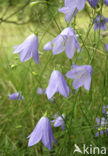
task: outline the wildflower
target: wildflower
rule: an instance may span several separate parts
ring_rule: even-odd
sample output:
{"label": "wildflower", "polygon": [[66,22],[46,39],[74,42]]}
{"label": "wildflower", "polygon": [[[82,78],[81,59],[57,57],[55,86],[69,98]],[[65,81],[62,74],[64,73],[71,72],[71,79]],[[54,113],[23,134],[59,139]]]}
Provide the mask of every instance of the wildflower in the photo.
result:
{"label": "wildflower", "polygon": [[46,51],[51,51],[52,49],[52,42],[50,41],[44,45],[43,49]]}
{"label": "wildflower", "polygon": [[77,90],[79,88],[82,86],[84,86],[85,89],[88,90],[90,89],[91,79],[92,74],[93,70],[91,66],[89,65],[82,65],[80,66],[76,65],[72,65],[73,68],[68,72],[67,73],[66,75],[67,77],[72,79],[73,81],[73,85],[72,83],[73,88]]}
{"label": "wildflower", "polygon": [[69,20],[72,21],[72,18],[77,14],[78,10],[82,10],[84,8],[85,4],[85,0],[65,0],[65,6],[59,9],[59,13],[60,12],[65,14],[65,19],[68,23]]}
{"label": "wildflower", "polygon": [[104,0],[104,4],[108,5],[108,0]]}
{"label": "wildflower", "polygon": [[107,125],[106,119],[104,117],[100,118],[102,119],[96,118],[96,123],[97,121],[96,127],[97,131],[96,136],[97,137],[100,135],[98,134],[102,135],[107,132],[108,132],[108,129],[106,125]]}
{"label": "wildflower", "polygon": [[105,48],[108,53],[108,44],[105,44]]}
{"label": "wildflower", "polygon": [[37,94],[44,95],[45,93],[45,89],[43,89],[39,87],[37,89]]}
{"label": "wildflower", "polygon": [[60,125],[63,131],[65,128],[65,124],[63,118],[64,120],[65,116],[63,114],[62,117],[57,115],[57,113],[54,117],[54,120],[51,121],[54,123],[54,127],[59,127]]}
{"label": "wildflower", "polygon": [[106,23],[108,23],[108,18],[103,17],[102,15],[98,15],[95,20],[94,23],[94,30],[98,30],[100,27],[102,30],[106,30]]}
{"label": "wildflower", "polygon": [[[37,94],[44,95],[46,95],[46,89],[43,89],[38,87],[37,90]],[[53,103],[55,99],[53,98],[55,97],[52,97],[48,100],[52,103]]]}
{"label": "wildflower", "polygon": [[24,100],[24,96],[23,98],[21,91],[19,92],[17,92],[10,95],[8,95],[9,99],[14,100]]}
{"label": "wildflower", "polygon": [[48,150],[51,150],[53,145],[53,140],[56,144],[56,141],[53,135],[52,129],[49,119],[45,116],[43,116],[38,122],[36,126],[33,131],[27,138],[29,138],[28,147],[29,145],[29,147],[34,145],[36,144],[41,140],[43,144],[47,149],[48,147]]}
{"label": "wildflower", "polygon": [[96,4],[97,6],[98,0],[87,0],[91,6],[91,7],[95,8]]}
{"label": "wildflower", "polygon": [[30,36],[26,38],[26,39],[23,43],[18,46],[14,47],[15,50],[14,53],[18,53],[20,56],[20,60],[21,62],[25,62],[31,58],[32,57],[37,64],[39,64],[39,60],[38,47],[38,37],[33,34],[30,35]]}
{"label": "wildflower", "polygon": [[54,47],[53,45],[53,55],[56,55],[64,51],[65,51],[66,54],[68,58],[72,59],[73,56],[75,52],[75,48],[77,48],[78,53],[80,50],[80,46],[78,42],[77,37],[74,31],[71,27],[68,27],[66,28],[54,39],[52,43],[53,43]]}
{"label": "wildflower", "polygon": [[46,90],[46,93],[49,100],[56,92],[57,92],[67,98],[69,94],[69,91],[71,91],[66,81],[65,80],[65,79],[61,73],[57,70],[54,70],[51,75],[50,77],[49,84]]}

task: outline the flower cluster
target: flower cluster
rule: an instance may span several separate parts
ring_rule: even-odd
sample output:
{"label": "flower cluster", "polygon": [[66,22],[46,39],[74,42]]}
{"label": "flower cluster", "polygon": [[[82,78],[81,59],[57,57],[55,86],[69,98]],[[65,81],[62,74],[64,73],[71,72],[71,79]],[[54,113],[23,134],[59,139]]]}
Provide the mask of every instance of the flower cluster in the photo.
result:
{"label": "flower cluster", "polygon": [[102,109],[103,117],[100,118],[96,118],[96,122],[97,122],[96,126],[97,132],[96,133],[96,137],[100,136],[98,135],[103,135],[104,133],[108,133],[108,105],[104,106],[102,106]]}
{"label": "flower cluster", "polygon": [[[73,64],[71,69],[65,73],[64,77],[62,73],[58,70],[53,70],[50,77],[49,82],[49,83],[46,89],[38,88],[37,90],[37,94],[44,95],[51,101],[54,101],[54,97],[55,93],[56,93],[65,97],[66,98],[68,98],[70,92],[72,94],[71,88],[69,86],[67,82],[65,77],[69,78],[73,81],[72,83],[72,87],[76,90],[83,86],[88,92],[90,89],[93,71],[93,67],[89,64],[81,65]],[[41,141],[48,150],[52,150],[53,142],[57,143],[53,135],[52,126],[51,128],[51,123],[54,123],[54,127],[58,127],[60,126],[64,131],[65,127],[65,117],[62,113],[60,116],[56,114],[54,117],[54,119],[50,124],[50,122],[49,118],[45,115],[39,120],[36,126],[33,131],[28,137],[29,139],[28,146],[32,146],[40,141]],[[51,41],[49,41],[44,45],[43,49],[46,51],[52,51],[52,55],[57,55],[63,52],[65,52],[68,58],[71,59],[73,58],[76,50],[77,50],[78,54],[81,50],[80,44],[78,40],[78,36],[75,32],[75,30],[71,27],[67,27]],[[19,54],[21,63],[22,62],[26,62],[27,61],[32,57],[34,61],[38,64],[39,64],[39,54],[38,50],[39,46],[38,36],[34,34],[31,34],[23,43],[19,45],[14,47],[14,53],[15,53]],[[65,0],[65,6],[59,9],[59,12],[64,13],[66,22],[72,22],[73,17],[75,17],[78,11],[83,9],[85,5],[86,1],[86,0],[69,0]],[[97,130],[96,136],[100,136],[98,135],[103,133],[108,131],[108,128],[106,127],[108,120],[108,118],[106,119],[108,116],[108,106],[103,106],[102,110],[105,117],[101,118],[102,119],[96,118],[97,124],[96,126]],[[104,18],[100,13],[94,20],[94,30],[103,29],[101,30],[106,30],[106,23],[108,22],[108,18]],[[9,95],[9,99],[18,100],[23,100],[24,98],[21,93],[22,92],[19,92]],[[95,8],[98,4],[98,0],[87,0],[91,7]],[[108,1],[104,0],[104,4],[108,5]],[[106,44],[105,46],[107,51],[108,49],[108,45]]]}

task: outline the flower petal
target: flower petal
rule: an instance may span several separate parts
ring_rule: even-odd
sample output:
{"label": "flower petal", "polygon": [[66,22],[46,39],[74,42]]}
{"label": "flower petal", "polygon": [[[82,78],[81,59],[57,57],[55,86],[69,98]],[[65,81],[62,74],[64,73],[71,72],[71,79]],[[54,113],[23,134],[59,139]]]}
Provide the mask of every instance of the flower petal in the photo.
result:
{"label": "flower petal", "polygon": [[41,140],[42,136],[41,122],[41,121],[40,119],[33,131],[27,138],[30,138],[28,144],[28,146],[32,146],[36,144]]}
{"label": "flower petal", "polygon": [[43,142],[44,146],[48,148],[48,150],[51,150],[53,145],[53,141],[55,141],[56,144],[56,142],[54,138],[51,126],[50,122],[48,118],[46,118],[43,124],[44,124],[43,127],[44,127],[42,137],[42,144]]}
{"label": "flower petal", "polygon": [[51,51],[52,49],[52,42],[50,41],[44,45],[43,49],[46,51]]}
{"label": "flower petal", "polygon": [[62,36],[60,34],[54,42],[53,51],[53,55],[59,54],[60,53],[65,50],[64,40]]}
{"label": "flower petal", "polygon": [[[75,89],[79,89],[78,88],[84,85],[87,80],[88,76],[88,74],[90,73],[86,72],[80,77],[82,78],[76,79],[74,80],[72,85],[73,85],[74,90]],[[86,85],[86,87],[87,87],[87,86]],[[86,88],[85,87],[85,89],[86,89]]]}
{"label": "flower petal", "polygon": [[67,55],[71,60],[73,56],[75,51],[75,40],[73,36],[71,36],[67,39],[66,43],[66,47],[65,50]]}
{"label": "flower petal", "polygon": [[51,74],[50,81],[49,79],[49,84],[46,90],[46,93],[49,100],[53,95],[54,95],[57,90],[57,86],[56,73],[55,74]]}
{"label": "flower petal", "polygon": [[69,88],[63,76],[60,75],[60,78],[58,80],[58,84],[59,82],[58,87],[58,92],[62,95],[67,98],[69,94]]}
{"label": "flower petal", "polygon": [[77,8],[78,10],[82,10],[84,8],[85,4],[85,0],[76,0],[78,1],[77,4]]}
{"label": "flower petal", "polygon": [[84,88],[89,91],[91,83],[91,76],[89,72],[86,78],[86,80],[84,84]]}

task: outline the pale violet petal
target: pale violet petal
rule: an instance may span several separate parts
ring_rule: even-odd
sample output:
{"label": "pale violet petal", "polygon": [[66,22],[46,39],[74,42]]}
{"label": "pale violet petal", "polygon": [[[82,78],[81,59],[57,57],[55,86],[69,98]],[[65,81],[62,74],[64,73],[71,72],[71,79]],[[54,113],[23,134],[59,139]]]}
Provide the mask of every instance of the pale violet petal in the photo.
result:
{"label": "pale violet petal", "polygon": [[84,83],[84,88],[89,91],[91,83],[91,76],[89,72],[86,78],[86,81]]}
{"label": "pale violet petal", "polygon": [[90,73],[86,72],[82,75],[81,76],[79,79],[76,79],[74,80],[72,85],[74,89],[78,89],[79,88],[85,84],[85,81],[87,81],[88,75]]}
{"label": "pale violet petal", "polygon": [[55,55],[60,53],[65,50],[64,40],[62,36],[60,34],[59,36],[55,42],[54,41],[53,52],[54,56]]}
{"label": "pale violet petal", "polygon": [[68,58],[72,59],[73,56],[75,51],[75,40],[73,36],[71,38],[71,36],[67,39],[66,43],[66,47],[65,50],[66,54],[68,57]]}
{"label": "pale violet petal", "polygon": [[56,77],[58,77],[56,75],[56,71],[55,73],[52,73],[50,78],[48,88],[47,86],[46,92],[48,99],[49,99],[54,95],[57,90],[57,81],[58,81]]}
{"label": "pale violet petal", "polygon": [[69,88],[63,76],[61,74],[59,79],[58,80],[58,84],[59,82],[58,87],[58,92],[62,95],[67,98],[69,94]]}
{"label": "pale violet petal", "polygon": [[76,0],[78,1],[77,4],[77,8],[78,10],[82,10],[84,8],[85,4],[85,0]]}
{"label": "pale violet petal", "polygon": [[51,51],[52,49],[52,42],[50,41],[44,45],[43,49],[46,51]]}

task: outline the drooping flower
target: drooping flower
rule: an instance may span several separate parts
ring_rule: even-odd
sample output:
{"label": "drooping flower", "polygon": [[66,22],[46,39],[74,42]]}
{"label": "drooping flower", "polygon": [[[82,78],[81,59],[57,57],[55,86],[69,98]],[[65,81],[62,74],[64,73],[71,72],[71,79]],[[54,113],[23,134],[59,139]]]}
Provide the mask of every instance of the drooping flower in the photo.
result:
{"label": "drooping flower", "polygon": [[38,37],[33,34],[30,35],[30,36],[26,38],[26,39],[23,43],[18,46],[15,46],[14,49],[15,50],[14,53],[18,53],[20,56],[20,60],[21,62],[25,62],[31,58],[32,57],[37,64],[39,64],[39,60],[38,47],[39,43],[38,45]]}
{"label": "drooping flower", "polygon": [[51,125],[49,119],[45,116],[43,116],[38,122],[36,126],[33,131],[27,138],[29,138],[28,147],[29,145],[29,147],[34,145],[38,143],[40,141],[42,141],[43,145],[49,150],[51,150],[53,145],[53,142],[57,143],[56,142],[56,141],[53,135],[53,133]]}
{"label": "drooping flower", "polygon": [[108,44],[105,44],[105,48],[108,53]]}
{"label": "drooping flower", "polygon": [[104,4],[107,5],[108,5],[108,0],[104,0]]}
{"label": "drooping flower", "polygon": [[98,15],[94,21],[94,30],[98,30],[100,27],[102,30],[106,30],[106,23],[108,23],[108,18],[103,17],[102,15]]}
{"label": "drooping flower", "polygon": [[46,51],[51,51],[52,49],[52,42],[50,41],[44,45],[43,49]]}
{"label": "drooping flower", "polygon": [[63,131],[65,128],[65,124],[63,119],[65,119],[65,116],[63,114],[62,117],[57,115],[57,113],[54,117],[54,120],[51,121],[54,123],[54,127],[60,127],[60,125]]}
{"label": "drooping flower", "polygon": [[96,137],[100,136],[98,135],[102,135],[107,132],[108,132],[108,128],[107,125],[108,125],[106,120],[103,116],[101,119],[97,118],[96,119],[97,124],[96,125],[97,132],[96,133]]}
{"label": "drooping flower", "polygon": [[84,8],[85,4],[85,0],[65,0],[65,6],[59,9],[59,12],[61,12],[65,14],[65,19],[68,23],[69,19],[71,23],[73,17],[75,16],[78,11],[78,10],[82,10]]}
{"label": "drooping flower", "polygon": [[[38,87],[37,90],[37,94],[42,95],[46,95],[46,89],[45,89]],[[48,100],[52,103],[53,103],[55,99],[53,98],[55,97],[52,97]]]}
{"label": "drooping flower", "polygon": [[57,70],[54,70],[51,75],[50,77],[49,84],[46,90],[46,93],[49,100],[52,96],[53,98],[53,95],[57,92],[67,98],[69,94],[69,91],[71,91],[66,81],[65,80],[65,79],[61,73]]}
{"label": "drooping flower", "polygon": [[87,0],[91,6],[91,7],[95,8],[96,4],[97,6],[98,0]]}
{"label": "drooping flower", "polygon": [[73,80],[73,84],[72,85],[74,89],[77,89],[81,87],[82,86],[84,86],[85,89],[88,90],[90,89],[91,79],[92,74],[93,70],[91,66],[89,65],[82,65],[80,66],[76,65],[72,65],[72,69],[68,72],[67,71],[66,77],[71,78]]}
{"label": "drooping flower", "polygon": [[80,50],[80,46],[78,42],[77,37],[74,31],[71,27],[68,27],[66,28],[54,39],[52,43],[53,43],[54,47],[53,45],[53,55],[56,55],[64,51],[65,51],[66,54],[68,58],[72,59],[73,56],[75,52],[75,48],[77,48],[78,53]]}
{"label": "drooping flower", "polygon": [[9,99],[14,100],[24,100],[24,96],[23,98],[21,91],[14,93],[10,95],[8,95]]}

